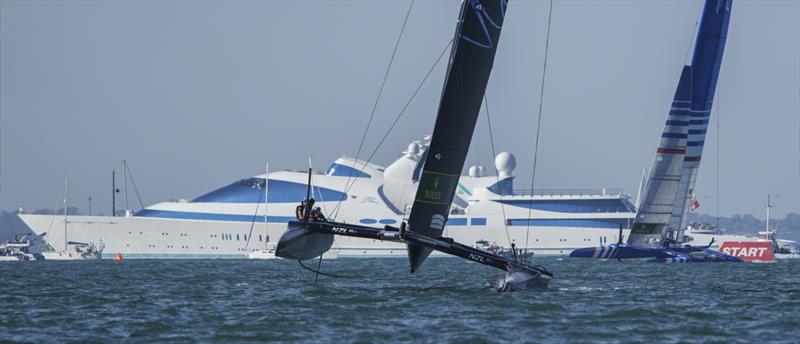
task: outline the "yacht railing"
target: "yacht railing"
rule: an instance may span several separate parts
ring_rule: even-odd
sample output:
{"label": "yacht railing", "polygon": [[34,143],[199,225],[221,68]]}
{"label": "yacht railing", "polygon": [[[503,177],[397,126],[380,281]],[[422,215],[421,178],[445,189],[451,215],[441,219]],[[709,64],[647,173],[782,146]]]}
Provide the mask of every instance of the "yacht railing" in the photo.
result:
{"label": "yacht railing", "polygon": [[580,189],[534,189],[532,193],[530,189],[513,189],[513,195],[526,196],[604,196],[619,196],[623,195],[623,188],[582,188]]}

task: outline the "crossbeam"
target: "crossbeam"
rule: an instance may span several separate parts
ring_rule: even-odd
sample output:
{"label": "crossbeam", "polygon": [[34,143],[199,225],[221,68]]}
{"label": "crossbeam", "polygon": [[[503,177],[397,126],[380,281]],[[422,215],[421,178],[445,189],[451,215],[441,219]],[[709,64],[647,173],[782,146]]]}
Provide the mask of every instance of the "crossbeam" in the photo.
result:
{"label": "crossbeam", "polygon": [[[296,251],[292,252],[281,247],[291,246],[290,240],[296,240],[311,241],[314,234],[346,236],[404,243],[426,247],[444,253],[473,261],[508,272],[522,271],[532,275],[542,274],[552,278],[552,273],[540,266],[534,266],[522,263],[459,243],[450,238],[443,237],[435,238],[430,237],[411,231],[386,225],[384,228],[379,228],[336,222],[290,221],[288,224],[287,239],[282,238],[278,245],[277,255],[286,258],[296,259],[301,258]],[[331,246],[323,247],[317,245],[316,248],[325,251]],[[294,247],[302,247],[302,243]],[[317,251],[310,254],[316,256]]]}

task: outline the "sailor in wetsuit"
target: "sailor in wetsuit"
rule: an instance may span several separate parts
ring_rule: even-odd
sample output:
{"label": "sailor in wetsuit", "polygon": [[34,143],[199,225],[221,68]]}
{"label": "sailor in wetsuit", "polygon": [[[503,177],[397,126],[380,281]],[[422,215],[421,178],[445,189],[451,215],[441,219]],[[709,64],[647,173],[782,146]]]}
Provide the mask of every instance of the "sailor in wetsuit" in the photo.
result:
{"label": "sailor in wetsuit", "polygon": [[320,208],[321,207],[314,207],[311,213],[311,217],[312,221],[319,222],[325,222],[327,221]]}
{"label": "sailor in wetsuit", "polygon": [[314,198],[309,198],[307,202],[306,207],[304,210],[304,220],[307,221],[311,218],[311,211],[313,210],[315,201]]}
{"label": "sailor in wetsuit", "polygon": [[304,217],[305,208],[308,200],[304,199],[300,202],[302,203],[296,207],[296,217],[298,221],[302,221]]}

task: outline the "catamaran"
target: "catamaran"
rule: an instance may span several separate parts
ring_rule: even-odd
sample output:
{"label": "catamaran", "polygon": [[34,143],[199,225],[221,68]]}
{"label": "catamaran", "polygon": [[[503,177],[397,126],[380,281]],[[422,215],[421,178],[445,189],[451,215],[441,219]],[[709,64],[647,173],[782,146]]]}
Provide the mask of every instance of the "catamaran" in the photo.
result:
{"label": "catamaran", "polygon": [[498,290],[507,291],[528,288],[545,288],[554,275],[544,268],[519,259],[515,256],[511,259],[469,246],[442,235],[451,213],[451,208],[482,103],[498,44],[507,5],[506,0],[486,1],[469,0],[462,3],[446,78],[432,137],[421,169],[415,180],[418,186],[407,221],[401,221],[399,228],[387,224],[381,228],[315,219],[310,216],[313,203],[311,196],[311,171],[309,170],[307,198],[298,210],[298,220],[289,222],[289,227],[278,243],[276,255],[288,259],[305,260],[320,257],[332,247],[335,235],[396,242],[407,245],[411,273],[417,271],[434,250],[506,271],[507,276]]}
{"label": "catamaran", "polygon": [[691,262],[742,261],[738,258],[710,249],[713,240],[705,246],[692,247],[685,233],[688,212],[693,205],[693,194],[712,106],[729,24],[732,0],[707,0],[704,4],[695,42],[691,64],[683,67],[677,88],[656,155],[644,192],[641,204],[627,242],[623,244],[621,230],[618,242],[607,246],[582,248],[571,252],[570,257],[591,258],[653,258],[659,261]]}

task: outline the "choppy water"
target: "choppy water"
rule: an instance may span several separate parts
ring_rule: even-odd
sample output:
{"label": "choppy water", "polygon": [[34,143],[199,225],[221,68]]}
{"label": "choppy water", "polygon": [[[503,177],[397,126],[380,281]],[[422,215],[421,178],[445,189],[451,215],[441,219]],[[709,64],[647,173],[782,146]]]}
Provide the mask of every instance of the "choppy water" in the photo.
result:
{"label": "choppy water", "polygon": [[359,277],[339,280],[321,276],[315,286],[312,274],[290,261],[174,261],[139,260],[83,262],[17,262],[0,264],[0,341],[39,342],[67,341],[186,342],[304,341],[309,342],[490,342],[507,341],[540,342],[800,342],[800,260],[763,264],[661,264],[545,258],[537,260],[556,274],[549,290],[498,294],[491,289],[504,274],[498,271],[452,258],[430,258],[420,272],[410,275],[406,259],[381,259],[341,259],[322,262],[323,271]]}

